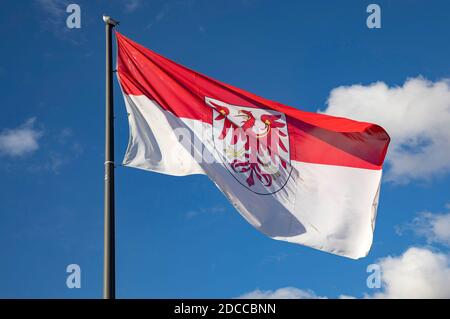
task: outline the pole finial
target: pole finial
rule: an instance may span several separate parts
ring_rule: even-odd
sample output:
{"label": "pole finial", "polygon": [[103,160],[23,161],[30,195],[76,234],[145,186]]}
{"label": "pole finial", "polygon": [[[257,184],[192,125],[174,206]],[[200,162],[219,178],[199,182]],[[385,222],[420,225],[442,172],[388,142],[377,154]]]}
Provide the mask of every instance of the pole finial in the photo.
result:
{"label": "pole finial", "polygon": [[109,24],[113,26],[119,25],[120,22],[115,20],[109,16],[105,15],[103,15],[103,21],[107,24]]}

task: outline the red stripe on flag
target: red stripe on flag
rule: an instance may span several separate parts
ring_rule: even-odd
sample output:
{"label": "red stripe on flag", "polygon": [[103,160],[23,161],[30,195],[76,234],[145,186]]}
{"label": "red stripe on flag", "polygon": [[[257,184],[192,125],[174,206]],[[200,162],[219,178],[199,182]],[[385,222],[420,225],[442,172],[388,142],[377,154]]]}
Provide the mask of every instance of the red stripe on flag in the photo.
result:
{"label": "red stripe on flag", "polygon": [[244,107],[271,109],[285,114],[287,120],[290,137],[291,155],[291,160],[313,163],[373,169],[380,169],[385,157],[390,139],[384,128],[374,124],[309,112],[302,111],[258,96],[227,84],[221,82],[189,69],[166,58],[138,44],[116,32],[118,47],[118,73],[121,85],[125,94],[132,95],[145,95],[150,99],[154,100],[166,110],[181,118],[198,120],[212,124],[212,112],[205,102],[205,97],[210,97],[227,103]]}

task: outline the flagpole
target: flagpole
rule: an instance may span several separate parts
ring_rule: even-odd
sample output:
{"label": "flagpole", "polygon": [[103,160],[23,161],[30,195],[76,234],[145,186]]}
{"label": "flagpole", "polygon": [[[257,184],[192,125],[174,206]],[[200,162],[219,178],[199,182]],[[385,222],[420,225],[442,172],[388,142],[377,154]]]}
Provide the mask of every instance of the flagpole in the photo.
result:
{"label": "flagpole", "polygon": [[102,17],[105,23],[106,37],[106,87],[105,140],[105,161],[104,198],[104,258],[103,281],[103,299],[115,299],[115,205],[114,182],[114,117],[113,108],[112,57],[112,30],[118,23],[106,15]]}

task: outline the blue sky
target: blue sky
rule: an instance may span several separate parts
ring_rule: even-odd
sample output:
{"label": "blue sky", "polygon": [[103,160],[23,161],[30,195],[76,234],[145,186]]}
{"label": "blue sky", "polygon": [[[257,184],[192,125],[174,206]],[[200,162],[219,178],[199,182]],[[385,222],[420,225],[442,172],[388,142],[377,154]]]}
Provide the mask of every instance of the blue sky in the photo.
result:
{"label": "blue sky", "polygon": [[[117,296],[123,298],[186,297],[229,298],[251,293],[257,296],[272,296],[281,291],[291,296],[308,295],[334,298],[344,295],[357,297],[372,296],[398,297],[405,293],[398,287],[405,286],[425,297],[430,285],[439,297],[450,297],[449,291],[442,285],[450,286],[449,250],[450,128],[450,52],[448,15],[449,1],[375,1],[381,8],[382,29],[368,29],[366,8],[370,1],[271,1],[267,0],[217,1],[186,0],[170,1],[75,1],[81,6],[81,29],[67,29],[65,1],[42,0],[38,1],[3,1],[0,13],[0,27],[3,31],[0,70],[2,116],[0,120],[0,246],[3,256],[0,263],[0,297],[60,298],[101,298],[103,231],[104,66],[104,26],[100,15],[107,13],[121,21],[120,32],[147,47],[191,68],[254,93],[301,109],[372,120],[385,126],[393,139],[382,187],[373,247],[368,257],[355,261],[297,245],[271,240],[249,225],[205,176],[174,177],[122,167],[116,168],[117,278]],[[122,96],[115,79],[116,157],[119,162],[125,152],[128,136],[128,125]],[[366,286],[367,266],[374,263],[382,265],[386,274],[381,289],[370,289]],[[66,284],[66,266],[73,263],[81,265],[81,289],[67,289]],[[396,281],[398,273],[406,276],[407,284]]]}

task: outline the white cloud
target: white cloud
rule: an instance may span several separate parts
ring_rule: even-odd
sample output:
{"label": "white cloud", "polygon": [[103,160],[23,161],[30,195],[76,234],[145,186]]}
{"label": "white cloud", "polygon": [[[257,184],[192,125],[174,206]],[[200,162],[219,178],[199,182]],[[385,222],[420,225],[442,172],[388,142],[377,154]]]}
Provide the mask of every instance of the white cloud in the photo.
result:
{"label": "white cloud", "polygon": [[66,1],[58,0],[36,0],[40,8],[46,15],[46,17],[43,22],[48,25],[50,25],[53,27],[57,26],[59,27],[63,27],[65,23],[65,19],[66,9],[67,4]]}
{"label": "white cloud", "polygon": [[243,299],[312,299],[323,298],[316,295],[313,291],[309,290],[304,290],[293,287],[283,287],[285,288],[280,288],[274,291],[272,290],[265,290],[265,291],[257,289],[253,291],[249,292],[238,297],[238,298]]}
{"label": "white cloud", "polygon": [[403,183],[413,180],[425,180],[450,170],[450,83],[449,79],[433,82],[420,77],[408,79],[401,87],[390,87],[383,82],[374,83],[367,86],[360,85],[344,86],[333,89],[330,94],[327,107],[324,113],[375,123],[383,126],[391,137],[391,143],[388,152],[389,169],[387,173],[387,180]]}
{"label": "white cloud", "polygon": [[[381,290],[372,294],[367,294],[363,295],[364,298],[387,299],[400,299],[411,298],[413,299],[450,298],[450,256],[427,248],[411,247],[399,256],[388,256],[377,261],[381,268],[382,272],[381,279],[382,283]],[[328,298],[316,295],[312,290],[306,289],[300,289],[293,287],[286,287],[275,290],[263,290],[257,289],[237,297],[244,299],[305,299]],[[343,294],[338,297],[340,299],[353,299],[357,297]]]}
{"label": "white cloud", "polygon": [[192,210],[188,211],[185,215],[186,219],[192,219],[200,216],[201,215],[205,215],[210,214],[212,215],[222,213],[226,211],[226,209],[225,207],[216,205],[211,207],[199,209],[200,210]]}
{"label": "white cloud", "polygon": [[24,124],[14,129],[9,129],[3,130],[0,134],[0,154],[14,157],[15,156],[20,156],[31,153],[39,148],[39,144],[38,141],[42,134],[40,131],[34,128],[35,118],[32,118],[27,120]]}
{"label": "white cloud", "polygon": [[48,143],[42,147],[41,154],[44,154],[46,160],[40,160],[34,163],[30,163],[27,168],[29,172],[36,173],[50,171],[56,174],[59,174],[62,168],[78,159],[78,157],[82,155],[83,151],[83,147],[75,140],[74,134],[71,128],[64,128],[58,132],[47,132],[48,138]]}
{"label": "white cloud", "polygon": [[142,0],[128,0],[124,2],[125,10],[125,11],[129,13],[133,12],[137,9],[142,5]]}
{"label": "white cloud", "polygon": [[44,10],[53,17],[59,17],[64,15],[65,11],[66,1],[56,0],[37,0],[38,3],[43,10]]}
{"label": "white cloud", "polygon": [[450,212],[443,214],[434,214],[430,212],[426,211],[418,214],[418,216],[413,219],[413,221],[402,226],[397,229],[401,235],[404,231],[411,231],[418,235],[426,238],[428,243],[429,244],[438,243],[450,246]]}
{"label": "white cloud", "polygon": [[161,22],[172,9],[172,5],[166,2],[162,7],[157,13],[155,16],[146,27],[146,29],[150,29],[155,25]]}
{"label": "white cloud", "polygon": [[393,298],[397,299],[402,298],[450,298],[450,259],[448,255],[436,252],[423,248],[411,247],[399,257],[388,257],[378,260],[382,270],[382,291],[367,297],[378,298]]}

